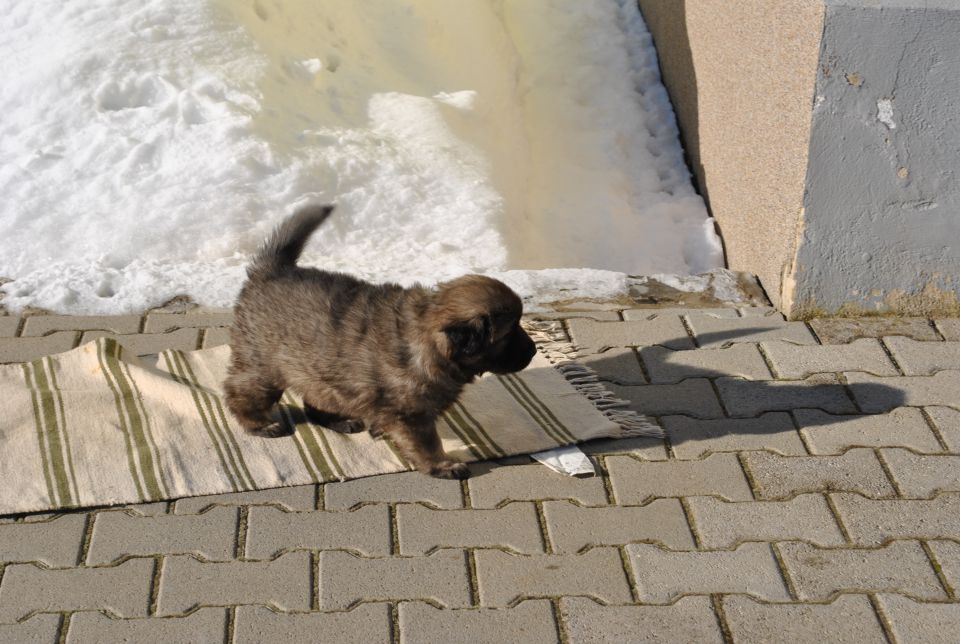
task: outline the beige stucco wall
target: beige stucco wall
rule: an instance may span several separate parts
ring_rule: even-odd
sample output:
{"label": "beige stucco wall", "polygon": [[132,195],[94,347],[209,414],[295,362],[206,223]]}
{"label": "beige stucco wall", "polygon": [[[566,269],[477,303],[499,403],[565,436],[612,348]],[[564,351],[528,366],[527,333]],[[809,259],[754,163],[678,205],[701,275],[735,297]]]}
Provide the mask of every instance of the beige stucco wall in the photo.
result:
{"label": "beige stucco wall", "polygon": [[656,44],[665,82],[676,110],[686,150],[699,185],[722,231],[729,268],[756,273],[774,304],[781,306],[782,277],[796,254],[798,223],[802,213],[812,108],[824,14],[821,0],[638,0]]}

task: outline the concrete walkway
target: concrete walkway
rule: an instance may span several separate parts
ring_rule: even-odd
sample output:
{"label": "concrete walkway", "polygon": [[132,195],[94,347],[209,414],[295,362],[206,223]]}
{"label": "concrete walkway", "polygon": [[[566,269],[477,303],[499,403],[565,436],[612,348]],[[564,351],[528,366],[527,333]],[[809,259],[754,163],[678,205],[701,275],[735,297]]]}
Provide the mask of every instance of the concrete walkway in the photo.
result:
{"label": "concrete walkway", "polygon": [[[637,409],[660,420],[670,438],[588,443],[603,475],[584,479],[563,477],[525,458],[475,465],[469,482],[439,481],[412,472],[345,482],[41,516],[0,517],[0,642],[591,642],[956,641],[960,618],[960,320],[884,319],[788,323],[770,309],[617,309],[590,305],[555,315],[588,364]],[[191,349],[226,342],[230,313],[210,311],[101,318],[41,316],[0,318],[0,362],[22,361],[66,349],[108,331],[145,355],[169,347]]]}

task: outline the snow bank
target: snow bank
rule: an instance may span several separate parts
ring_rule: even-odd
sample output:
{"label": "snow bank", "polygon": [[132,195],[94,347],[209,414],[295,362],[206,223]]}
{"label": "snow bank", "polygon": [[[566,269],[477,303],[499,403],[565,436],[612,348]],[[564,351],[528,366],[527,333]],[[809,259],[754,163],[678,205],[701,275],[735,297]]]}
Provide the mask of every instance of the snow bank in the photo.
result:
{"label": "snow bank", "polygon": [[4,305],[13,310],[30,305],[64,312],[106,314],[139,311],[182,293],[205,305],[230,306],[243,279],[243,264],[269,230],[299,204],[336,201],[338,212],[307,249],[303,262],[379,280],[434,282],[469,271],[498,275],[529,296],[607,296],[622,290],[626,273],[697,273],[723,264],[720,247],[702,202],[690,185],[649,35],[632,0],[365,0],[206,0],[105,0],[86,2],[0,0],[0,56],[5,62],[0,100],[0,277],[6,277]]}

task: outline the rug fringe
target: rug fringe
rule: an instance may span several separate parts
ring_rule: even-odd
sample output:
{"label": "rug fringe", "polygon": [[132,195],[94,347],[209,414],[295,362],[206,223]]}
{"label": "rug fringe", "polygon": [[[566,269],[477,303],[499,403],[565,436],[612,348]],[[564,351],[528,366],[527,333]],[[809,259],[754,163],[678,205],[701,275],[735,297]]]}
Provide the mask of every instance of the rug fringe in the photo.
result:
{"label": "rug fringe", "polygon": [[641,436],[664,437],[664,430],[648,417],[626,408],[630,403],[619,398],[604,386],[596,372],[592,368],[575,361],[579,355],[577,349],[567,338],[566,334],[559,321],[524,321],[524,327],[542,352],[561,375],[581,394],[591,401],[597,410],[620,427],[619,437],[632,437]]}

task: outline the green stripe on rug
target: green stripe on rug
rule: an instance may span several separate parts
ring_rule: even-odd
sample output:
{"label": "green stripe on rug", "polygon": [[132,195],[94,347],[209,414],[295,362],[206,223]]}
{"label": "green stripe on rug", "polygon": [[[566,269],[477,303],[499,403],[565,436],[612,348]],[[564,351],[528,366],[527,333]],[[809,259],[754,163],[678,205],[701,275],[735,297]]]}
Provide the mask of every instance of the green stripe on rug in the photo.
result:
{"label": "green stripe on rug", "polygon": [[531,403],[524,394],[510,378],[508,375],[498,375],[497,378],[506,390],[514,399],[551,439],[559,445],[565,444],[561,437],[547,420]]}
{"label": "green stripe on rug", "polygon": [[56,399],[59,423],[58,422],[61,432],[63,449],[66,461],[66,468],[69,474],[70,482],[72,486],[71,491],[71,496],[75,500],[75,504],[79,504],[79,488],[76,478],[76,471],[74,465],[72,452],[70,448],[69,433],[67,430],[66,415],[63,397],[61,391],[57,382],[53,359],[48,357],[43,360],[48,372],[48,376],[52,391]]}
{"label": "green stripe on rug", "polygon": [[575,442],[577,440],[573,433],[558,419],[549,406],[544,403],[533,390],[523,377],[523,373],[518,373],[507,376],[516,381],[521,388],[525,391],[528,397],[550,420],[550,421],[560,434],[564,441]]}
{"label": "green stripe on rug", "polygon": [[446,410],[441,417],[452,433],[460,439],[473,456],[475,460],[483,460],[487,457],[476,440],[470,438],[468,434],[454,418],[450,410]]}
{"label": "green stripe on rug", "polygon": [[468,423],[473,427],[476,432],[485,442],[496,456],[502,457],[506,454],[501,447],[493,440],[487,431],[483,426],[466,407],[461,402],[457,401],[454,404]]}
{"label": "green stripe on rug", "polygon": [[23,363],[23,370],[25,383],[30,392],[35,427],[41,461],[41,466],[47,491],[49,502],[54,505],[58,503],[51,470],[50,459],[47,453],[46,442],[44,435],[44,422],[41,410],[41,405],[38,392],[35,386],[31,372],[32,363]]}
{"label": "green stripe on rug", "polygon": [[286,418],[289,425],[294,428],[293,438],[303,461],[312,471],[312,477],[319,482],[333,481],[337,479],[331,466],[314,438],[314,433],[317,431],[304,415],[300,422],[293,416],[294,410],[299,410],[290,392],[285,392],[282,399],[286,404],[280,406],[281,415]]}
{"label": "green stripe on rug", "polygon": [[97,356],[104,379],[113,395],[118,420],[124,440],[126,450],[128,471],[134,483],[139,501],[145,501],[146,497],[144,493],[144,483],[138,468],[138,462],[135,455],[134,442],[128,424],[120,391],[107,364],[107,359],[105,353],[107,347],[114,345],[108,342],[98,342],[97,347]]}
{"label": "green stripe on rug", "polygon": [[165,470],[162,465],[159,450],[154,439],[149,415],[142,402],[142,395],[134,379],[129,371],[129,366],[122,358],[123,347],[117,343],[116,354],[118,368],[117,373],[123,380],[121,384],[123,388],[131,393],[130,401],[132,410],[141,421],[140,426],[144,440],[142,448],[148,454],[149,458],[147,465],[153,478],[158,481],[161,488],[160,499],[169,495],[170,487]]}

